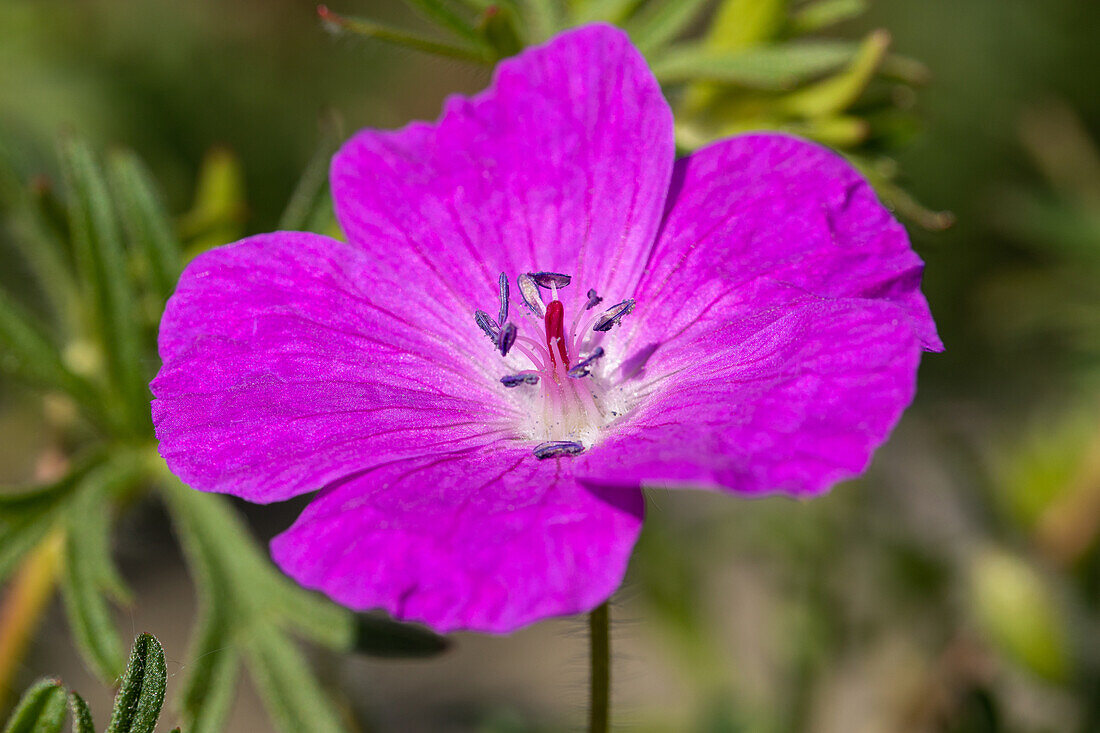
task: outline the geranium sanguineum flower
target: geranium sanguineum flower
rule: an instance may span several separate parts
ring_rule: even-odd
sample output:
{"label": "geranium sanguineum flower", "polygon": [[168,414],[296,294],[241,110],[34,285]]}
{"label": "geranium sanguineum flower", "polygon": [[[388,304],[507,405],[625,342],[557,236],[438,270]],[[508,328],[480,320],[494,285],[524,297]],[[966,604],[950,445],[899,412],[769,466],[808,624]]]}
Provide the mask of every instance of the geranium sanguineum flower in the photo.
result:
{"label": "geranium sanguineum flower", "polygon": [[283,232],[256,236],[202,255],[189,264],[163,317],[153,413],[162,452],[172,470],[191,487],[265,503],[321,490],[294,525],[271,543],[274,559],[290,576],[353,609],[379,608],[443,631],[462,629],[505,632],[548,616],[590,611],[620,585],[643,515],[642,487],[711,487],[745,496],[778,492],[807,497],[862,471],[912,398],[921,349],[941,349],[920,285],[922,266],[900,226],[846,161],[819,146],[786,136],[759,133],[724,140],[675,162],[672,114],[651,72],[622,31],[589,25],[500,64],[491,88],[474,98],[450,98],[438,123],[360,132],[333,158],[330,183],[347,244],[309,233]]}

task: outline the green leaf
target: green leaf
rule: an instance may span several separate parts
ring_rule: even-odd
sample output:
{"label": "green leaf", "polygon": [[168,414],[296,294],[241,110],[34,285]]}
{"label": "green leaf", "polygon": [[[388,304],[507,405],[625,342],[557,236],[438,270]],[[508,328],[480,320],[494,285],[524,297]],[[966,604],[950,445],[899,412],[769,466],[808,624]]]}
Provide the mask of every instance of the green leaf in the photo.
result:
{"label": "green leaf", "polygon": [[867,0],[821,0],[805,6],[796,11],[790,21],[789,27],[792,34],[800,35],[814,32],[826,27],[857,17],[865,12],[868,7]]}
{"label": "green leaf", "polygon": [[339,147],[342,137],[338,118],[334,114],[323,118],[320,127],[320,139],[315,151],[298,182],[279,220],[278,229],[294,231],[308,231],[317,218],[318,210],[327,204],[328,175],[329,165],[332,157]]}
{"label": "green leaf", "polygon": [[684,32],[701,13],[707,4],[707,0],[668,0],[670,1],[647,5],[645,11],[639,13],[636,17],[626,24],[626,29],[637,47],[647,55],[652,53]]}
{"label": "green leaf", "polygon": [[707,31],[704,43],[711,50],[731,52],[758,46],[776,37],[786,20],[788,0],[723,0],[717,10],[714,18]]}
{"label": "green leaf", "polygon": [[66,692],[60,681],[53,679],[44,679],[39,681],[26,691],[8,721],[3,733],[60,733],[66,712]]}
{"label": "green leaf", "polygon": [[39,387],[63,391],[95,414],[101,410],[101,404],[95,390],[88,381],[69,370],[62,361],[58,349],[31,316],[0,290],[0,372],[26,381]]}
{"label": "green leaf", "polygon": [[0,580],[5,579],[26,553],[32,549],[60,519],[62,510],[87,472],[102,460],[97,456],[84,462],[64,477],[52,483],[13,490],[0,491]]}
{"label": "green leaf", "polygon": [[831,115],[847,109],[862,94],[884,58],[891,41],[889,33],[880,30],[872,32],[861,44],[855,56],[844,70],[836,75],[793,93],[784,98],[782,102],[783,109],[791,114],[808,117]]}
{"label": "green leaf", "polygon": [[286,733],[341,733],[343,727],[302,656],[289,639],[273,630],[261,628],[244,642],[251,674],[277,728]]}
{"label": "green leaf", "polygon": [[447,650],[451,644],[448,640],[425,628],[398,622],[380,616],[360,614],[356,619],[356,635],[354,645],[356,651],[378,657],[391,658],[428,657],[435,656]]}
{"label": "green leaf", "polygon": [[509,8],[503,7],[492,7],[485,11],[478,25],[478,30],[487,46],[492,49],[493,55],[498,60],[512,56],[520,52],[523,47],[516,14]]}
{"label": "green leaf", "polygon": [[165,696],[167,673],[163,650],[158,640],[150,634],[142,633],[137,638],[132,649],[128,665],[115,701],[114,709],[106,733],[152,733],[158,720]]}
{"label": "green leaf", "polygon": [[821,41],[790,42],[781,46],[755,48],[735,53],[717,53],[698,44],[687,44],[670,49],[652,62],[653,72],[662,83],[668,84],[692,81],[712,81],[756,89],[778,91],[787,90],[841,67],[853,59],[858,47],[849,41]]}
{"label": "green leaf", "polygon": [[173,291],[182,268],[182,249],[162,201],[159,190],[141,160],[131,151],[117,151],[109,157],[108,164],[111,187],[119,207],[120,216],[133,250],[141,255],[141,260],[148,265],[154,293],[159,303],[163,304]]}
{"label": "green leaf", "polygon": [[72,733],[95,733],[94,723],[89,708],[83,698],[74,691],[70,691],[69,696],[69,705],[73,720],[72,723]]}
{"label": "green leaf", "polygon": [[364,38],[378,40],[435,55],[482,64],[490,63],[490,55],[485,48],[474,48],[437,41],[406,30],[396,28],[371,20],[340,15],[321,5],[318,11],[327,28],[334,32],[347,32]]}
{"label": "green leaf", "polygon": [[528,43],[537,43],[548,39],[565,26],[561,8],[556,0],[520,0],[522,16],[527,22],[527,37]]}
{"label": "green leaf", "polygon": [[93,322],[101,339],[108,370],[108,382],[123,401],[122,408],[132,430],[144,436],[149,426],[147,378],[143,368],[142,351],[143,336],[137,315],[130,277],[106,183],[90,148],[80,140],[68,139],[61,144],[61,156],[70,196],[71,225],[80,280],[87,288],[92,307]]}
{"label": "green leaf", "polygon": [[[618,25],[628,20],[643,2],[643,0],[587,0],[589,1],[575,3],[571,13],[572,22],[579,25],[594,22],[605,22]],[[678,0],[673,0],[672,4],[678,4]]]}
{"label": "green leaf", "polygon": [[124,654],[121,640],[118,635],[104,591],[109,592],[117,598],[126,598],[129,594],[115,567],[110,551],[112,494],[132,483],[139,474],[139,465],[127,454],[116,454],[109,463],[90,472],[80,484],[66,515],[65,559],[61,590],[71,630],[86,663],[104,681],[113,681],[122,671]]}
{"label": "green leaf", "polygon": [[451,10],[446,2],[442,0],[402,0],[408,5],[417,11],[434,24],[449,31],[458,37],[478,45],[483,44],[483,40],[473,25]]}

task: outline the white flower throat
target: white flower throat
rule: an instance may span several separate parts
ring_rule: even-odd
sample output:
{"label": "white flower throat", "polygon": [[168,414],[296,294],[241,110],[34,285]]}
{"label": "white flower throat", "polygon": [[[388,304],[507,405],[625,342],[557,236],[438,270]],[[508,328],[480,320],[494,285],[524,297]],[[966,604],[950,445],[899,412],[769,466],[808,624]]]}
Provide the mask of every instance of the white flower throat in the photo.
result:
{"label": "white flower throat", "polygon": [[[611,363],[602,341],[604,336],[635,308],[635,300],[627,299],[605,310],[594,310],[603,300],[593,289],[587,292],[587,300],[574,316],[567,331],[565,307],[558,297],[558,289],[570,285],[571,276],[559,273],[536,272],[518,275],[517,284],[526,308],[522,315],[545,336],[540,340],[521,334],[515,323],[509,321],[509,281],[503,272],[500,276],[500,310],[496,320],[481,310],[475,311],[475,321],[492,341],[508,366],[516,369],[499,380],[521,409],[522,424],[517,427],[521,435],[538,442],[533,454],[539,458],[577,454],[592,446],[599,438],[602,430],[626,411],[627,399],[611,378],[619,365]],[[548,290],[551,297],[549,304],[543,301],[541,290]]]}

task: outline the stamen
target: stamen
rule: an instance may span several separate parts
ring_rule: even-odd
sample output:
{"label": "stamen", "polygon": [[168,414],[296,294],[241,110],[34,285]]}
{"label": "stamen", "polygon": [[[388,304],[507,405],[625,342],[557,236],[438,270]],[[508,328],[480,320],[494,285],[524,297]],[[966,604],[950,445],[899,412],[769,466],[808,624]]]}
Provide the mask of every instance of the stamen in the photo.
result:
{"label": "stamen", "polygon": [[571,276],[565,274],[549,272],[538,272],[534,273],[529,273],[530,276],[538,286],[548,289],[553,287],[562,288],[568,286],[571,281]]}
{"label": "stamen", "polygon": [[518,374],[516,375],[509,375],[501,378],[500,381],[506,388],[513,388],[523,384],[533,385],[538,383],[539,377],[534,374]]}
{"label": "stamen", "polygon": [[588,310],[594,307],[604,300],[598,295],[596,289],[589,289],[586,294],[587,300],[585,306],[585,310]]}
{"label": "stamen", "polygon": [[493,321],[487,313],[478,309],[475,313],[475,322],[492,341],[496,344],[498,340],[499,330],[497,323]]}
{"label": "stamen", "polygon": [[500,309],[497,323],[503,324],[508,320],[509,302],[509,285],[507,275],[502,272],[499,277],[500,303]]}
{"label": "stamen", "polygon": [[497,343],[498,348],[502,356],[506,356],[516,339],[518,331],[515,325],[511,323],[507,323],[501,328]]}
{"label": "stamen", "polygon": [[604,312],[597,320],[593,327],[593,331],[607,332],[615,325],[619,323],[622,317],[632,312],[635,306],[635,299],[627,299]]}
{"label": "stamen", "polygon": [[522,274],[517,277],[517,282],[523,301],[531,311],[541,318],[545,315],[545,309],[537,283],[530,274]]}
{"label": "stamen", "polygon": [[567,375],[572,378],[583,378],[590,374],[589,366],[602,357],[605,353],[603,347],[597,347],[592,353],[567,371]]}
{"label": "stamen", "polygon": [[552,441],[545,442],[535,447],[533,451],[534,456],[539,459],[543,459],[567,455],[576,455],[584,452],[584,446],[580,443],[572,441]]}

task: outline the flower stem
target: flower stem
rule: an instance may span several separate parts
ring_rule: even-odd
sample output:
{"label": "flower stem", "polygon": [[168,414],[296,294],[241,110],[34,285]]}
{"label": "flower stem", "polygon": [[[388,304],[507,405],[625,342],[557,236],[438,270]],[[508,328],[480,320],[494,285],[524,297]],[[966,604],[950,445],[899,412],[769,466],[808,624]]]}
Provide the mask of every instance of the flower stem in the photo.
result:
{"label": "flower stem", "polygon": [[609,624],[610,618],[608,601],[590,612],[589,618],[590,638],[590,708],[589,729],[590,733],[605,733],[609,730],[610,708],[610,635]]}

